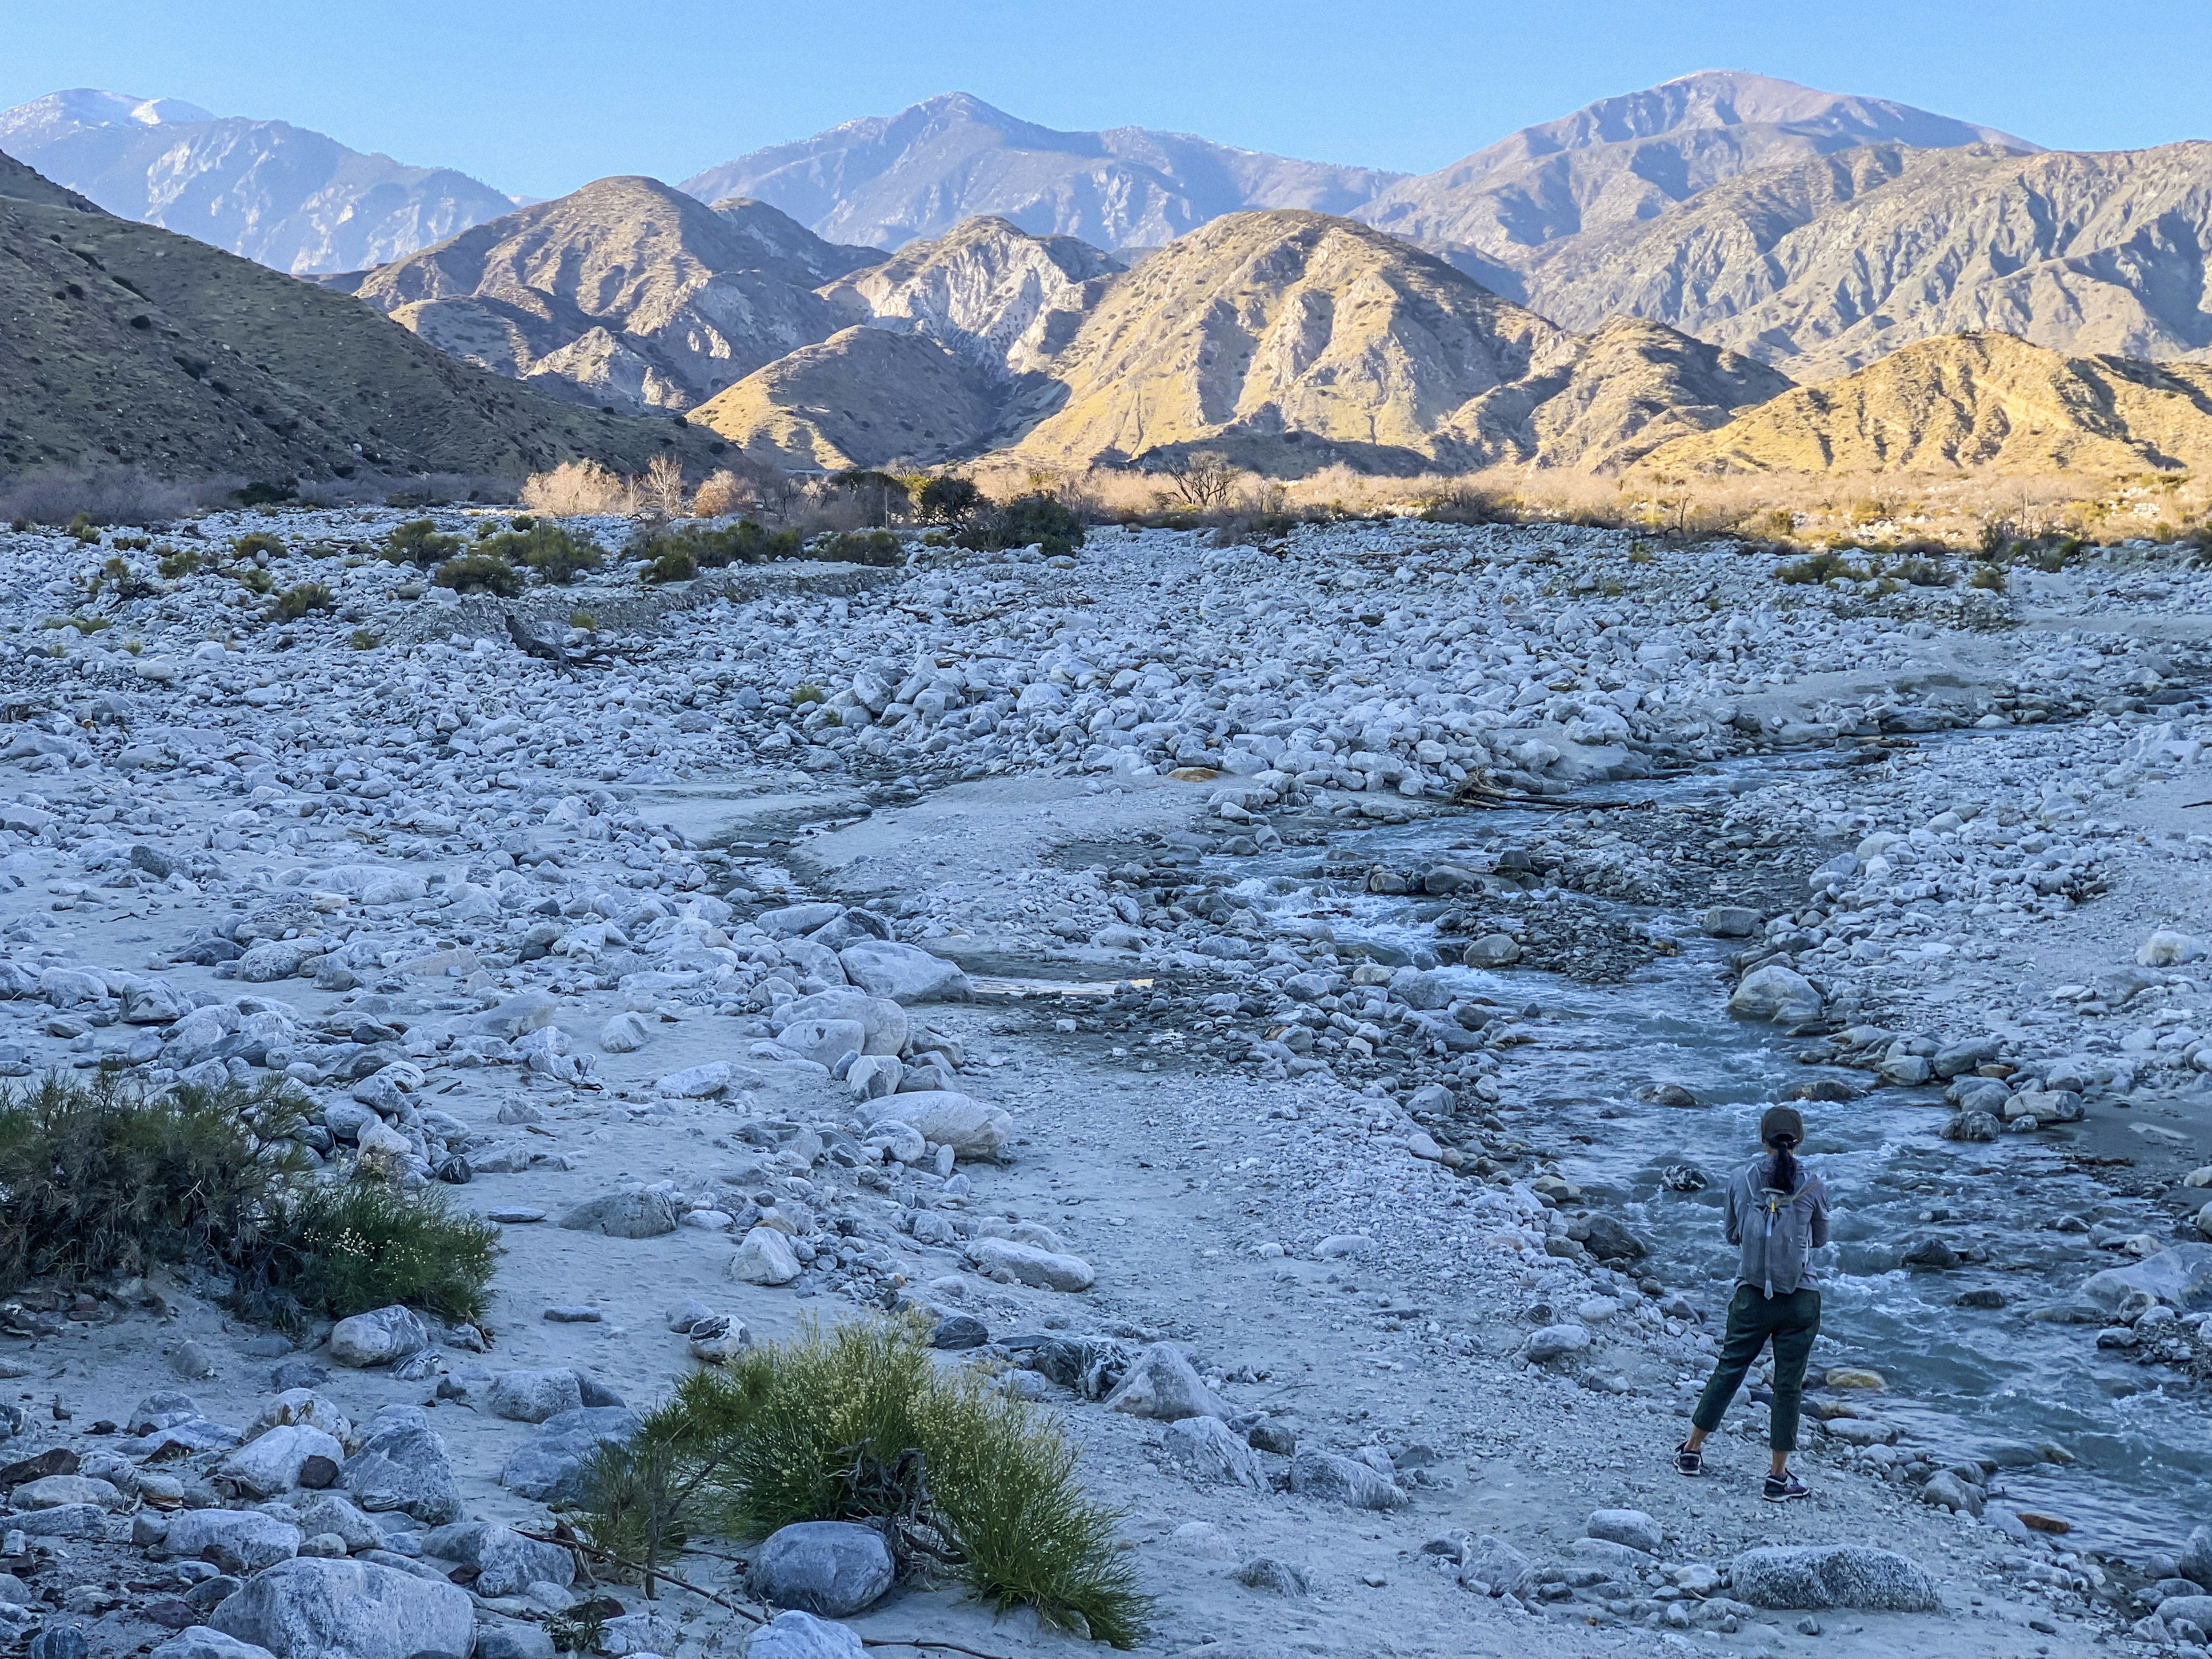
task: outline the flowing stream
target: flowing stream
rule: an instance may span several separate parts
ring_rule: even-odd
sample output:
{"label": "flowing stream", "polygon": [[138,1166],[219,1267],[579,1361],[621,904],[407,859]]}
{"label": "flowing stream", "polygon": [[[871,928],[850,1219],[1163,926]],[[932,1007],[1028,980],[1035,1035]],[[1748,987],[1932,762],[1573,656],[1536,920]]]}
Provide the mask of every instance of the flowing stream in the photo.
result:
{"label": "flowing stream", "polygon": [[[1809,1381],[1835,1364],[1871,1365],[1885,1376],[1886,1392],[1857,1398],[1942,1465],[1975,1454],[2003,1465],[1990,1487],[2008,1505],[2061,1516],[2072,1524],[2070,1547],[2136,1555],[2172,1547],[2212,1509],[2212,1437],[2195,1396],[2161,1389],[2161,1372],[2095,1348],[2097,1327],[2030,1321],[2031,1309],[2070,1299],[2084,1278],[2128,1260],[2051,1225],[2067,1216],[2164,1235],[2171,1221],[2147,1201],[2115,1195],[2063,1159],[2061,1149],[2092,1150],[2112,1132],[2094,1103],[2089,1121],[1979,1145],[1940,1139],[1950,1109],[1935,1088],[1880,1088],[1844,1103],[1799,1103],[1808,1123],[1806,1153],[1831,1193],[1834,1238],[1818,1265],[1824,1323]],[[1690,914],[1625,904],[1619,909],[1680,945],[1619,984],[1591,984],[1534,970],[1439,969],[1455,984],[1512,1009],[1541,1008],[1506,1069],[1530,1107],[1507,1120],[1510,1133],[1565,1149],[1562,1173],[1651,1244],[1656,1271],[1717,1318],[1734,1273],[1735,1252],[1723,1238],[1718,1183],[1754,1152],[1759,1115],[1803,1080],[1829,1075],[1865,1090],[1867,1073],[1800,1063],[1806,1041],[1728,1015],[1725,959],[1739,945],[1703,937]],[[1309,849],[1216,863],[1267,889],[1269,910],[1325,914],[1339,931],[1448,954],[1408,899],[1376,896],[1322,879],[1282,880],[1314,866]],[[1333,831],[1329,853],[1407,870],[1474,842],[1495,849],[1528,841],[1550,815],[1523,808]],[[1722,797],[1796,761],[1762,757],[1638,790],[1675,800]],[[1987,1243],[1991,1260],[1944,1272],[1897,1267],[1905,1242],[1930,1234]],[[1638,1096],[1660,1081],[1682,1084],[1703,1103],[1695,1109],[1656,1105]],[[1714,1178],[1705,1191],[1681,1193],[1662,1184],[1668,1167],[1687,1164]],[[1960,1293],[1983,1287],[2002,1292],[2002,1310],[1960,1308]]]}

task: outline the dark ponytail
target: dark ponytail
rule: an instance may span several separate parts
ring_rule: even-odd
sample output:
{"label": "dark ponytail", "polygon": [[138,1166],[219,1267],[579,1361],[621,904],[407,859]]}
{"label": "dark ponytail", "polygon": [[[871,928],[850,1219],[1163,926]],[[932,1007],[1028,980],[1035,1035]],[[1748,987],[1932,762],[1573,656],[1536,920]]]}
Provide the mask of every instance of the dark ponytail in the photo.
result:
{"label": "dark ponytail", "polygon": [[1796,1138],[1784,1133],[1777,1134],[1767,1142],[1773,1151],[1773,1167],[1770,1186],[1785,1194],[1793,1194],[1800,1184],[1801,1170],[1792,1154]]}

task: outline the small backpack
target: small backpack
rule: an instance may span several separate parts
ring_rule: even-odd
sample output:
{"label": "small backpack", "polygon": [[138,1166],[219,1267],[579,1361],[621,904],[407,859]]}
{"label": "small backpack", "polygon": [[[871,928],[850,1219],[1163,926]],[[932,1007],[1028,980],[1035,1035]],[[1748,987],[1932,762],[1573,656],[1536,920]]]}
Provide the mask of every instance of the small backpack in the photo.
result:
{"label": "small backpack", "polygon": [[1816,1188],[1813,1176],[1805,1171],[1794,1193],[1760,1184],[1761,1167],[1755,1162],[1741,1178],[1753,1200],[1744,1227],[1738,1277],[1741,1282],[1760,1285],[1765,1297],[1791,1294],[1801,1286],[1811,1249],[1810,1231]]}

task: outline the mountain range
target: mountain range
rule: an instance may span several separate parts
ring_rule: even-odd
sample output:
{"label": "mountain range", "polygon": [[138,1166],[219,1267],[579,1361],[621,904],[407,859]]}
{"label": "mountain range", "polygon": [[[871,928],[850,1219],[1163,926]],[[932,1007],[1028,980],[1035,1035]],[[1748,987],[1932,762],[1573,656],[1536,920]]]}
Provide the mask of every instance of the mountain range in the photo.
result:
{"label": "mountain range", "polygon": [[[2110,364],[2185,361],[2212,349],[2212,143],[2106,154],[2049,152],[2010,134],[1886,100],[1830,94],[1759,76],[1707,70],[1526,129],[1419,177],[1289,160],[1144,129],[1058,132],[957,93],[739,158],[676,185],[619,176],[523,208],[465,178],[361,155],[284,124],[220,120],[191,106],[79,91],[0,113],[0,142],[92,173],[127,212],[237,210],[257,255],[347,292],[447,355],[580,404],[687,417],[762,458],[805,467],[939,462],[1010,447],[1042,463],[1143,462],[1207,445],[1279,471],[1340,461],[1390,471],[1522,462],[1618,471],[1653,453],[1724,468],[1820,455],[1837,408],[1897,409],[1908,429],[1952,430],[1935,404],[2019,402],[2027,384],[2074,387],[2029,401],[2095,420],[2188,421],[2186,386]],[[1832,453],[1955,458],[1984,450],[1975,416],[1959,440],[1868,446],[1837,434]],[[1817,410],[1801,398],[1925,342],[1940,345]],[[2002,355],[2001,333],[2073,368]],[[1798,436],[1752,438],[1741,422],[1771,416]],[[2110,447],[2058,442],[2050,454],[2112,457]],[[335,273],[353,248],[371,248],[374,269]],[[1997,465],[2039,450],[2014,441],[1989,450]],[[2145,435],[2137,459],[2180,452]]]}

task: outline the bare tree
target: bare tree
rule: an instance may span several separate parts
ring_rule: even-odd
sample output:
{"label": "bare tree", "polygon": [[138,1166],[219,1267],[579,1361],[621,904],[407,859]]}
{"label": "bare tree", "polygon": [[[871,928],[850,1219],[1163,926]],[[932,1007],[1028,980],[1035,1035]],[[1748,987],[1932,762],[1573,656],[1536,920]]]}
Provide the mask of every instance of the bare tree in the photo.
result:
{"label": "bare tree", "polygon": [[1224,503],[1237,482],[1238,472],[1225,454],[1212,451],[1200,451],[1175,457],[1161,467],[1179,497],[1187,506],[1201,512],[1209,511]]}
{"label": "bare tree", "polygon": [[640,507],[647,515],[663,520],[683,514],[687,501],[681,465],[670,455],[656,456],[635,483]]}

